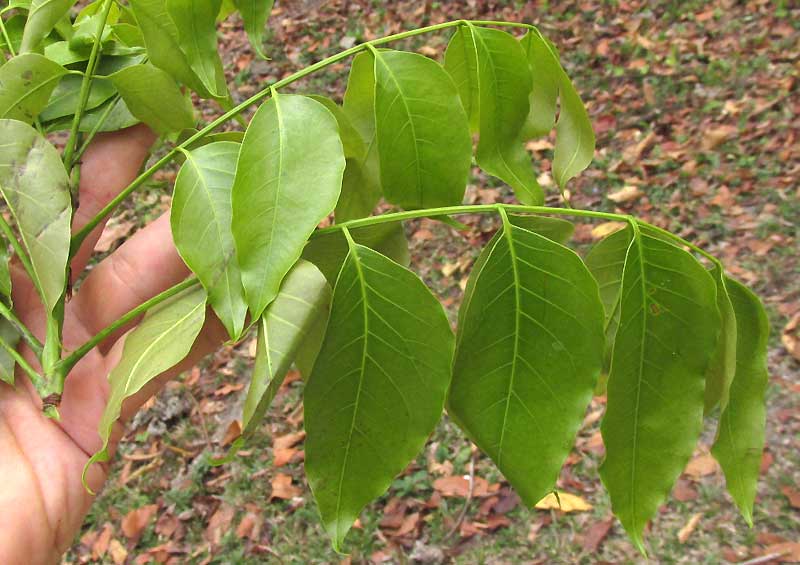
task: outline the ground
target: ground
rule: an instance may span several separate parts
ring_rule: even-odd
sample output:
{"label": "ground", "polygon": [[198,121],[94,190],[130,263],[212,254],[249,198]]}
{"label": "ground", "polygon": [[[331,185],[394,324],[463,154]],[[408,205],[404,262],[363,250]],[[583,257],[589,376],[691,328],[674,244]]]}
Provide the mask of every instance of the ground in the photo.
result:
{"label": "ground", "polygon": [[[558,46],[565,66],[587,104],[598,136],[595,163],[571,185],[574,206],[631,212],[678,233],[723,258],[729,270],[763,297],[772,324],[767,439],[753,529],[748,528],[724,490],[724,479],[708,453],[716,423],[711,416],[698,451],[649,531],[647,544],[652,563],[772,562],[800,560],[800,411],[797,404],[800,391],[800,261],[796,229],[800,220],[800,99],[800,9],[791,2],[768,0],[700,2],[635,1],[519,2],[508,0],[428,1],[298,0],[279,2],[271,22],[266,61],[255,59],[235,18],[221,24],[222,49],[239,100],[287,74],[357,42],[423,25],[461,18],[534,22]],[[69,563],[381,563],[558,563],[643,562],[612,515],[596,471],[604,451],[598,432],[603,400],[595,399],[559,481],[563,509],[524,509],[499,473],[445,417],[426,448],[384,497],[366,509],[346,545],[349,556],[334,554],[322,529],[303,474],[302,382],[291,373],[257,437],[231,464],[212,468],[210,460],[233,435],[252,361],[252,343],[227,348],[170,386],[135,420],[122,444],[109,481],[64,562]],[[427,220],[406,226],[414,258],[412,265],[454,314],[473,260],[495,227],[488,218],[466,217],[463,231]],[[100,250],[109,251],[135,229],[167,208],[174,169],[160,173],[108,228]],[[303,81],[292,89],[341,98],[348,68],[343,63]],[[476,173],[467,195],[470,203],[509,200],[507,188]],[[553,145],[546,139],[529,145],[541,181],[557,204],[557,193],[548,173]],[[404,46],[440,59],[448,36],[431,34]],[[583,251],[610,226],[579,224],[573,244]],[[203,105],[204,118],[219,111]]]}

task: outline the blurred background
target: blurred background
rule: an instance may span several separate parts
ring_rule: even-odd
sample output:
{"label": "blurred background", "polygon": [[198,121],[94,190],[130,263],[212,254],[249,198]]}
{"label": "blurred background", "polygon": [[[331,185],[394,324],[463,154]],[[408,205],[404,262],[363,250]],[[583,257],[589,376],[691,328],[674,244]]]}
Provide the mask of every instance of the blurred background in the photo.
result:
{"label": "blurred background", "polygon": [[[597,135],[595,162],[570,185],[574,207],[634,213],[701,245],[724,260],[731,274],[748,284],[765,302],[772,324],[767,435],[753,529],[748,528],[725,491],[723,475],[708,452],[716,424],[713,416],[694,456],[650,529],[648,544],[653,563],[800,562],[800,259],[797,236],[800,223],[800,105],[800,5],[789,0],[715,1],[462,1],[278,0],[270,24],[265,61],[254,56],[237,15],[220,24],[222,52],[235,99],[241,100],[288,74],[357,43],[404,30],[460,18],[533,22],[558,47],[562,62],[588,107]],[[498,472],[445,417],[419,457],[380,500],[367,508],[347,541],[348,556],[334,554],[322,529],[304,477],[302,382],[291,372],[257,437],[231,464],[212,468],[208,461],[234,438],[256,345],[251,341],[224,349],[171,385],[136,418],[121,446],[108,483],[64,563],[643,563],[614,518],[596,470],[604,454],[598,425],[604,410],[603,398],[594,399],[560,479],[561,507],[526,509]],[[443,301],[453,320],[473,261],[496,227],[491,217],[460,217],[470,228],[462,231],[426,219],[406,225],[413,267]],[[109,223],[97,250],[108,253],[149,220],[168,210],[176,169],[165,169]],[[349,64],[337,64],[292,86],[291,90],[342,99]],[[553,139],[543,139],[527,144],[541,183],[555,206],[561,200],[549,173]],[[466,196],[469,203],[511,201],[510,190],[476,171]],[[395,46],[441,60],[450,34],[421,36]],[[573,243],[580,252],[617,227],[608,223],[578,223]],[[219,115],[218,107],[201,105],[204,119]]]}

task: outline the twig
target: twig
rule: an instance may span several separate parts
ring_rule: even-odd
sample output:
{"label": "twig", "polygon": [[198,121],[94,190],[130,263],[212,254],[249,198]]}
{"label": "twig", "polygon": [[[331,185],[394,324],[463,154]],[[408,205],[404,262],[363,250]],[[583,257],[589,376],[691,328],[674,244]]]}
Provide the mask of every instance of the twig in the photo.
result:
{"label": "twig", "polygon": [[738,565],[759,565],[764,564],[784,556],[791,551],[787,549],[781,552],[776,552],[772,553],[742,562]]}

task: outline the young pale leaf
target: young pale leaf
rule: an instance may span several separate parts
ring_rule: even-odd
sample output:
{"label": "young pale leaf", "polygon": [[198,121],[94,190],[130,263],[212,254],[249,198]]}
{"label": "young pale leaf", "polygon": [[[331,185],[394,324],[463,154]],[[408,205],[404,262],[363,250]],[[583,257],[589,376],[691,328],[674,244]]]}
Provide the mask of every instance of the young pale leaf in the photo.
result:
{"label": "young pale leaf", "polygon": [[530,96],[530,111],[523,132],[523,138],[530,139],[547,135],[552,129],[555,123],[559,90],[559,79],[562,72],[558,60],[554,58],[550,47],[538,32],[529,31],[520,41],[527,55],[533,77],[533,86]]}
{"label": "young pale leaf", "polygon": [[506,221],[501,235],[491,242],[476,265],[469,300],[465,301],[459,316],[459,335],[452,383],[448,399],[448,412],[482,450],[490,456],[527,504],[533,506],[552,489],[582,421],[602,365],[603,343],[603,309],[595,282],[579,257],[572,251],[540,235]]}
{"label": "young pale leaf", "polygon": [[632,231],[629,226],[611,234],[592,247],[586,257],[586,264],[599,286],[600,296],[604,307],[605,317],[606,350],[604,366],[605,371],[609,371],[612,352],[620,317],[620,291],[622,284],[623,269],[632,237]]}
{"label": "young pale leaf", "polygon": [[15,221],[24,246],[30,258],[35,285],[48,311],[52,310],[64,291],[69,250],[71,217],[72,211],[68,178],[58,152],[52,145],[30,126],[16,120],[0,120],[0,138],[3,142],[0,146],[0,190]]}
{"label": "young pale leaf", "polygon": [[228,91],[221,59],[217,50],[216,18],[221,6],[221,0],[167,0],[166,4],[168,13],[177,29],[179,44],[190,66],[205,88],[214,98],[222,98],[228,96]]}
{"label": "young pale leaf", "polygon": [[282,280],[300,256],[307,240],[321,220],[333,210],[339,195],[345,161],[335,117],[321,104],[305,96],[277,94],[259,108],[252,120],[242,143],[232,195],[233,211],[233,232],[248,305],[253,318],[257,318],[276,296]]}
{"label": "young pale leaf", "polygon": [[208,98],[212,97],[212,93],[208,91],[203,83],[194,71],[182,49],[178,29],[168,11],[166,2],[162,0],[129,0],[144,38],[150,62],[196,92],[202,97]]}
{"label": "young pale leaf", "polygon": [[375,106],[377,141],[380,164],[381,183],[385,198],[390,202],[408,209],[426,208],[461,204],[470,171],[472,147],[467,118],[452,80],[438,63],[419,54],[395,51],[381,51],[372,49],[375,62]]}
{"label": "young pale leaf", "polygon": [[197,275],[207,292],[209,302],[232,339],[237,340],[242,334],[247,310],[231,227],[231,194],[240,144],[223,141],[203,146],[185,154],[186,159],[176,179],[170,218],[175,245],[187,265]]}
{"label": "young pale leaf", "polygon": [[361,53],[353,60],[343,104],[343,110],[353,128],[360,134],[363,142],[362,150],[354,155],[346,155],[348,159],[343,181],[341,194],[335,210],[336,221],[340,223],[370,215],[381,196],[382,192],[380,181],[380,166],[377,145],[375,118],[375,76],[372,56],[368,53]]}
{"label": "young pale leaf", "polygon": [[67,15],[71,7],[75,4],[76,0],[32,0],[30,8],[21,46],[21,52],[24,53],[33,51],[37,49],[42,41],[53,29],[62,18]]}
{"label": "young pale leaf", "polygon": [[727,289],[725,276],[723,271],[718,265],[711,272],[716,284],[717,292],[717,304],[721,317],[721,328],[714,357],[707,373],[705,391],[705,413],[709,414],[718,404],[723,412],[728,401],[730,387],[736,373],[737,353],[737,318]]}
{"label": "young pale leaf", "polygon": [[478,165],[486,172],[501,179],[513,188],[518,199],[525,204],[538,205],[543,203],[544,197],[533,170],[530,157],[524,146],[521,131],[530,110],[528,97],[532,87],[531,72],[524,49],[514,37],[502,31],[466,26],[460,33],[470,34],[476,51],[477,73],[472,79],[477,82],[480,132],[477,154]]}
{"label": "young pale leaf", "polygon": [[725,277],[725,285],[736,319],[737,338],[736,345],[736,368],[727,404],[720,418],[717,434],[712,453],[719,462],[725,475],[728,489],[748,524],[752,526],[752,513],[765,438],[765,396],[768,385],[767,354],[769,322],[761,302],[753,293],[738,281]]}
{"label": "young pale leaf", "polygon": [[110,387],[110,397],[99,422],[98,431],[102,441],[102,448],[91,457],[84,468],[84,483],[86,471],[91,464],[109,460],[108,445],[113,425],[119,417],[124,400],[138,392],[157,376],[176,365],[188,355],[203,325],[205,317],[206,297],[204,290],[198,286],[179,294],[148,312],[143,320],[125,339],[121,359],[109,375]]}
{"label": "young pale leaf", "polygon": [[274,0],[234,0],[234,4],[239,11],[244,23],[245,29],[251,45],[261,59],[268,59],[263,50],[263,37],[266,24],[273,7]]}
{"label": "young pale leaf", "polygon": [[242,435],[245,439],[254,432],[272,401],[300,348],[319,319],[327,315],[331,299],[331,289],[322,273],[311,263],[301,259],[284,279],[279,294],[264,313],[259,323],[256,361],[253,375],[245,402],[243,416]]}
{"label": "young pale leaf", "polygon": [[620,319],[612,356],[607,395],[607,410],[601,427],[607,454],[599,473],[611,497],[613,510],[638,548],[644,553],[642,534],[647,521],[653,516],[687,463],[702,430],[705,375],[716,344],[719,324],[714,281],[693,256],[675,245],[642,233],[636,229],[629,247],[623,271],[620,304]]}
{"label": "young pale leaf", "polygon": [[326,529],[331,537],[335,549],[339,550],[347,532],[363,507],[386,490],[393,479],[419,451],[440,418],[449,381],[454,338],[442,307],[417,276],[385,257],[350,240],[350,252],[336,283],[328,331],[305,391],[306,472]]}
{"label": "young pale leaf", "polygon": [[452,36],[445,53],[445,68],[452,78],[455,84],[465,110],[469,118],[470,128],[473,133],[479,132],[480,124],[480,93],[478,83],[478,76],[477,53],[472,32],[468,29],[462,27]]}
{"label": "young pale leaf", "polygon": [[182,93],[179,86],[167,72],[148,64],[140,64],[127,67],[111,75],[111,79],[132,114],[162,135],[194,126],[193,107],[189,98]]}
{"label": "young pale leaf", "polygon": [[[355,242],[379,252],[396,262],[404,266],[408,266],[410,262],[410,256],[408,244],[402,223],[394,222],[352,229],[350,233]],[[342,232],[338,230],[314,237],[309,241],[304,249],[302,257],[316,265],[322,272],[331,284],[335,283],[344,262],[349,252],[347,240]]]}
{"label": "young pale leaf", "polygon": [[22,121],[29,124],[33,122],[39,114],[47,105],[50,97],[62,76],[67,72],[63,67],[38,54],[28,53],[13,58],[0,67],[0,119],[6,118]]}

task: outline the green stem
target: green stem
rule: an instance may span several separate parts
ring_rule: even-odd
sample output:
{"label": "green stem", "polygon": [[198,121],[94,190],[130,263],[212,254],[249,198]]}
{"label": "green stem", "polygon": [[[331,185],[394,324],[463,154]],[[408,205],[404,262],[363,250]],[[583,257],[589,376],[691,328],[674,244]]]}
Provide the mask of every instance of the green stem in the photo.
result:
{"label": "green stem", "polygon": [[41,297],[43,294],[31,262],[29,255],[17,238],[4,216],[0,213],[0,229],[11,244],[13,249],[23,266],[26,272],[36,288]]}
{"label": "green stem", "polygon": [[42,353],[43,345],[30,331],[14,313],[13,311],[0,301],[0,313],[20,334],[35,354],[40,357]]}
{"label": "green stem", "polygon": [[[239,114],[252,105],[269,96],[272,90],[284,87],[328,66],[336,63],[367,49],[369,45],[376,46],[423,34],[467,24],[466,20],[456,20],[400,33],[377,39],[358,45],[320,61],[270,85],[217,118],[178,146],[174,148],[141,174],[125,189],[121,192],[79,231],[73,235],[71,245],[71,254],[75,254],[84,240],[94,228],[134,191],[156,172],[170,162],[179,152],[181,148],[185,148],[202,138],[233,117]],[[516,24],[518,26],[527,27],[527,24]]]}
{"label": "green stem", "polygon": [[74,153],[77,147],[77,140],[80,123],[89,98],[93,77],[99,56],[102,39],[102,35],[114,0],[105,0],[103,8],[102,16],[98,22],[98,27],[96,32],[96,36],[83,78],[79,95],[79,103],[74,116],[68,140],[65,149],[63,159],[66,167],[69,172],[72,168],[74,163]]}
{"label": "green stem", "polygon": [[42,377],[25,359],[16,349],[12,347],[4,340],[0,338],[0,345],[16,362],[28,375],[37,390],[39,390],[43,385],[43,381]]}
{"label": "green stem", "polygon": [[94,138],[104,125],[108,117],[121,97],[117,93],[110,101],[107,108],[103,112],[95,125],[85,138],[80,148],[76,153],[73,159],[76,164],[80,160]]}
{"label": "green stem", "polygon": [[16,56],[16,53],[12,43],[8,34],[4,23],[1,16],[0,18],[0,32],[2,35],[8,49],[8,51],[12,58]]}
{"label": "green stem", "polygon": [[113,333],[148,310],[181,292],[198,284],[199,279],[192,277],[168,289],[134,308],[99,332],[65,358],[58,363],[57,367],[60,372],[68,374],[78,361]]}

